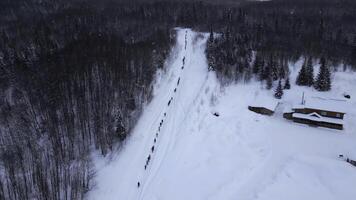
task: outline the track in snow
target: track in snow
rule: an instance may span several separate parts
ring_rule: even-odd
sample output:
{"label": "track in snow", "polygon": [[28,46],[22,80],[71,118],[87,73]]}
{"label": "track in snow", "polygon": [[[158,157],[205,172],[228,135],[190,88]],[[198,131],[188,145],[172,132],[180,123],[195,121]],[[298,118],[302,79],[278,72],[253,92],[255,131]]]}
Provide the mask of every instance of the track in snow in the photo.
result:
{"label": "track in snow", "polygon": [[[177,29],[177,44],[171,55],[172,63],[167,65],[167,72],[162,79],[152,101],[143,112],[143,114],[123,150],[117,158],[108,165],[99,170],[97,176],[97,187],[89,194],[89,199],[156,199],[155,194],[157,190],[151,186],[159,184],[162,177],[162,172],[170,169],[171,165],[164,165],[168,157],[172,161],[175,143],[192,109],[198,102],[198,98],[208,78],[204,51],[207,38],[207,35],[199,35],[188,29]],[[140,187],[136,187],[138,182],[140,182]],[[152,153],[152,147],[154,147],[154,151]]]}

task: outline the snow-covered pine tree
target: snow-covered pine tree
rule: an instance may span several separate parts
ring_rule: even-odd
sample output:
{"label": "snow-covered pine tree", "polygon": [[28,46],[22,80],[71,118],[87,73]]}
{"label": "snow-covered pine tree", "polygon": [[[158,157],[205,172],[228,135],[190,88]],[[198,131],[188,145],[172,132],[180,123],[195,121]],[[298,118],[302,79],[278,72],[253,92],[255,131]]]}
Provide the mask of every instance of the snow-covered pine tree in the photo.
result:
{"label": "snow-covered pine tree", "polygon": [[272,69],[270,68],[266,69],[268,70],[267,72],[266,85],[266,89],[270,90],[273,86],[273,82],[272,78],[273,80],[272,73]]}
{"label": "snow-covered pine tree", "polygon": [[326,63],[326,61],[324,57],[322,57],[320,61],[320,68],[316,81],[314,85],[315,89],[316,89],[319,91],[329,91],[331,88],[331,83],[330,72]]}
{"label": "snow-covered pine tree", "polygon": [[313,65],[312,58],[310,57],[307,62],[306,69],[305,68],[306,74],[305,73],[306,77],[306,85],[308,86],[312,86],[314,83],[314,74]]}
{"label": "snow-covered pine tree", "polygon": [[251,80],[252,76],[252,68],[250,67],[248,62],[246,62],[246,66],[247,66],[244,71],[244,82],[247,83]]}
{"label": "snow-covered pine tree", "polygon": [[307,83],[306,67],[306,62],[305,60],[302,66],[301,70],[300,70],[296,80],[296,84],[299,85],[303,86],[307,85],[308,81]]}
{"label": "snow-covered pine tree", "polygon": [[261,61],[258,74],[258,78],[261,82],[262,81],[265,79],[265,69],[266,71],[265,67],[264,60],[261,60]]}
{"label": "snow-covered pine tree", "polygon": [[213,53],[214,49],[214,35],[212,27],[210,30],[209,40],[208,38],[206,52],[208,63],[208,69],[209,71],[213,71],[214,69],[215,63],[216,65],[214,55]]}
{"label": "snow-covered pine tree", "polygon": [[214,41],[214,35],[213,30],[214,29],[210,28],[210,32],[208,41],[207,42],[207,46],[208,48],[212,48]]}
{"label": "snow-covered pine tree", "polygon": [[272,78],[272,80],[278,80],[279,76],[279,71],[278,62],[275,61],[273,55],[271,55],[270,58],[268,65],[269,68],[271,68]]}
{"label": "snow-covered pine tree", "polygon": [[283,61],[284,60],[280,60],[279,65],[279,77],[280,79],[284,79],[286,75],[286,72],[285,67]]}
{"label": "snow-covered pine tree", "polygon": [[275,98],[280,99],[281,99],[283,95],[283,91],[281,82],[281,78],[278,83],[278,85],[276,89],[275,94],[274,93]]}
{"label": "snow-covered pine tree", "polygon": [[253,74],[258,74],[263,67],[259,66],[261,65],[260,57],[256,51],[256,55],[253,65],[252,70]]}
{"label": "snow-covered pine tree", "polygon": [[284,85],[284,89],[288,89],[287,90],[291,88],[290,81],[289,82],[289,77],[287,77],[287,78]]}

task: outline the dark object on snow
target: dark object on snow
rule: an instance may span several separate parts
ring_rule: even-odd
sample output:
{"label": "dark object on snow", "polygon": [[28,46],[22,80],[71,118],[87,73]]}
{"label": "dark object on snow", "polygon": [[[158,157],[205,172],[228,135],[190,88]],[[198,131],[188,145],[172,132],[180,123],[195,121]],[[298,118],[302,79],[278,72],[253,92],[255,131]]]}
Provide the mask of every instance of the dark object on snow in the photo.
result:
{"label": "dark object on snow", "polygon": [[182,66],[181,69],[184,69],[184,66]]}
{"label": "dark object on snow", "polygon": [[154,146],[152,146],[151,148],[152,154],[154,151]]}
{"label": "dark object on snow", "polygon": [[352,98],[351,97],[350,95],[346,94],[343,96],[348,99]]}
{"label": "dark object on snow", "polygon": [[174,91],[175,93],[177,90],[177,88],[175,88]]}
{"label": "dark object on snow", "polygon": [[140,182],[137,182],[137,186],[139,189],[140,185]]}
{"label": "dark object on snow", "polygon": [[219,113],[216,112],[212,114],[215,116],[218,117],[220,116]]}
{"label": "dark object on snow", "polygon": [[185,57],[183,57],[183,66],[185,63]]}
{"label": "dark object on snow", "polygon": [[339,158],[343,158],[344,157],[341,153],[339,156]]}
{"label": "dark object on snow", "polygon": [[347,162],[356,167],[356,161],[352,160],[348,158],[347,157],[346,162]]}
{"label": "dark object on snow", "polygon": [[158,137],[158,133],[156,133],[156,137]]}
{"label": "dark object on snow", "polygon": [[144,167],[145,171],[147,168],[147,161],[146,164]]}
{"label": "dark object on snow", "polygon": [[171,100],[169,100],[168,105],[169,107],[171,103]]}
{"label": "dark object on snow", "polygon": [[179,85],[180,81],[180,77],[177,82],[177,85]]}
{"label": "dark object on snow", "polygon": [[164,113],[165,118],[166,117],[166,113]]}
{"label": "dark object on snow", "polygon": [[156,143],[156,137],[154,140],[154,143]]}

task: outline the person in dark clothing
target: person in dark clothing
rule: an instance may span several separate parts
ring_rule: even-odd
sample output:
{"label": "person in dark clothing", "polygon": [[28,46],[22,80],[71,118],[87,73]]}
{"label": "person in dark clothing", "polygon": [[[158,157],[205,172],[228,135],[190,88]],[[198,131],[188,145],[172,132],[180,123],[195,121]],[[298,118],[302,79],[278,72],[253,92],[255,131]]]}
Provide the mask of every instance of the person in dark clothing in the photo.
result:
{"label": "person in dark clothing", "polygon": [[154,151],[154,146],[152,146],[151,148],[152,154]]}
{"label": "person in dark clothing", "polygon": [[156,143],[156,137],[154,140],[154,143]]}
{"label": "person in dark clothing", "polygon": [[137,182],[137,186],[139,189],[140,185],[140,182]]}

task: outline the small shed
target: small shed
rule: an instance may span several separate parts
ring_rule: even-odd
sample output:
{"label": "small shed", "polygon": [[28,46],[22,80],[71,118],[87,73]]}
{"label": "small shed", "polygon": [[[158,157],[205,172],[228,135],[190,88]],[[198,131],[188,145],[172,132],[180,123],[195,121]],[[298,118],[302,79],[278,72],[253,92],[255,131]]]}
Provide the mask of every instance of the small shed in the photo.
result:
{"label": "small shed", "polygon": [[248,107],[249,110],[259,114],[268,115],[270,116],[273,115],[278,104],[278,101],[271,100],[267,101],[263,101],[259,99],[260,100],[256,100],[249,106]]}

